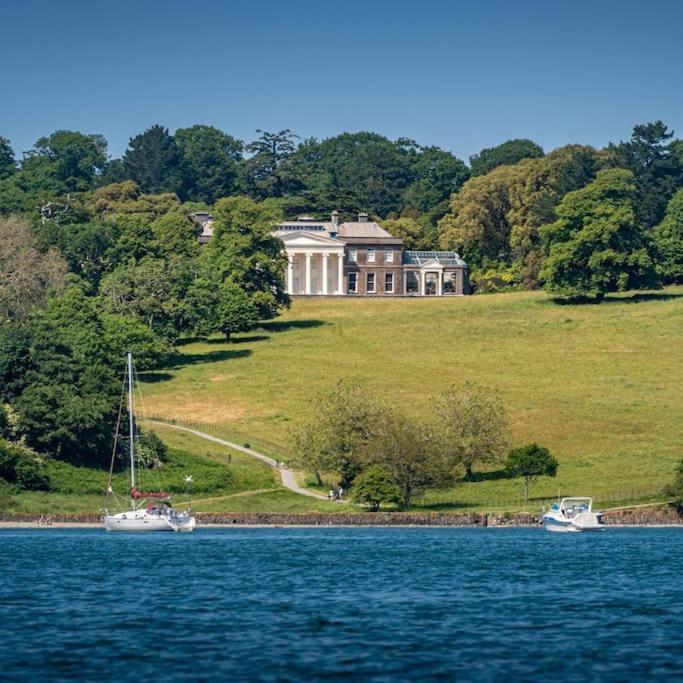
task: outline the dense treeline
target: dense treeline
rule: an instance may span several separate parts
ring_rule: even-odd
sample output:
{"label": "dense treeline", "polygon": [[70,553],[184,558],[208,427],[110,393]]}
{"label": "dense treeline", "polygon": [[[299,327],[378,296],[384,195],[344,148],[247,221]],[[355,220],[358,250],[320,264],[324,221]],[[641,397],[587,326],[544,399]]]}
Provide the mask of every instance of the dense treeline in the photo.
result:
{"label": "dense treeline", "polygon": [[[0,402],[0,436],[30,450],[92,463],[105,460],[118,402],[117,378],[123,352],[132,349],[141,370],[171,359],[174,345],[180,335],[240,332],[288,307],[280,242],[270,235],[274,222],[306,212],[324,217],[337,208],[345,219],[365,210],[413,249],[457,249],[471,265],[474,285],[480,292],[505,287],[540,287],[566,297],[653,286],[683,281],[683,145],[662,122],[635,126],[631,139],[599,149],[576,144],[545,152],[531,140],[515,139],[472,155],[468,165],[448,151],[366,132],[302,140],[290,131],[258,132],[255,140],[245,143],[213,127],[199,125],[170,132],[159,124],[133,137],[121,159],[111,159],[103,136],[60,130],[40,139],[18,160],[8,140],[0,136]],[[193,212],[210,210],[216,218],[214,240],[200,248]],[[12,454],[5,461],[25,467]]]}

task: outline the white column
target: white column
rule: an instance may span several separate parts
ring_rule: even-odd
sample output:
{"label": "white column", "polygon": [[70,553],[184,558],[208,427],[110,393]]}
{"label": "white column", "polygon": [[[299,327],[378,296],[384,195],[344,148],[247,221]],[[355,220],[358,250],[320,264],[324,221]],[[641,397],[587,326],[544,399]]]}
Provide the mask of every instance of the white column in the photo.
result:
{"label": "white column", "polygon": [[312,253],[305,253],[305,294],[310,295],[311,293],[311,265]]}
{"label": "white column", "polygon": [[442,296],[443,294],[443,271],[442,271],[437,274],[438,282],[438,290],[437,288],[438,295]]}
{"label": "white column", "polygon": [[322,258],[322,294],[327,296],[328,292],[328,253],[323,253]]}
{"label": "white column", "polygon": [[344,257],[343,253],[338,254],[337,265],[338,285],[338,289],[337,294],[340,295],[344,294],[343,288],[343,271]]}
{"label": "white column", "polygon": [[293,266],[294,254],[287,254],[288,261],[287,274],[287,294],[294,294],[293,289]]}
{"label": "white column", "polygon": [[420,270],[420,295],[424,296],[425,294],[425,272],[424,270]]}

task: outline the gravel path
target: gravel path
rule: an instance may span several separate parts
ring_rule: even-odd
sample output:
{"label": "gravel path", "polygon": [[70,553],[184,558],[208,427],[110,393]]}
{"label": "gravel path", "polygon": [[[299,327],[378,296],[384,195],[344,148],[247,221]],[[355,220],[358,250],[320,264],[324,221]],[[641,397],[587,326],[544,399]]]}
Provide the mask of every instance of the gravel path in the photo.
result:
{"label": "gravel path", "polygon": [[320,500],[328,501],[328,497],[314,492],[300,486],[297,482],[295,476],[294,471],[283,466],[279,466],[277,462],[272,458],[254,450],[214,436],[201,431],[157,420],[147,420],[148,422],[161,425],[189,433],[212,442],[220,444],[245,454],[256,458],[264,462],[280,473],[282,485],[286,488],[298,494],[314,498]]}

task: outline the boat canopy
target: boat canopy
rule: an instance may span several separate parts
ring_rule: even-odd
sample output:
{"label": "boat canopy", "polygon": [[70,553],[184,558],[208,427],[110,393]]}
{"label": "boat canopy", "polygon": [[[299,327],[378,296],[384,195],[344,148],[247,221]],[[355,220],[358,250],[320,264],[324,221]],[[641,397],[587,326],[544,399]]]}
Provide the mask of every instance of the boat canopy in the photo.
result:
{"label": "boat canopy", "polygon": [[159,499],[166,499],[170,498],[170,494],[166,492],[142,492],[138,491],[134,486],[130,492],[132,499],[137,500],[150,498]]}

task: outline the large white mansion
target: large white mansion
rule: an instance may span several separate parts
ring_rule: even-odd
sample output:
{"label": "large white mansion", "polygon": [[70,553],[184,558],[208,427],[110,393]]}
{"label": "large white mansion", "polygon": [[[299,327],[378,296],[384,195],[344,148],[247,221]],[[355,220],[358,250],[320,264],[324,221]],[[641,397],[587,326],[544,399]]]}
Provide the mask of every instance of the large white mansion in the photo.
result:
{"label": "large white mansion", "polygon": [[[322,221],[309,216],[301,216],[293,221],[285,221],[279,224],[273,234],[281,240],[289,262],[286,280],[287,293],[294,296],[305,295],[317,296],[340,295],[399,296],[414,295],[425,296],[460,295],[468,293],[468,266],[457,253],[448,251],[404,251],[402,239],[393,236],[362,212],[356,221],[340,223],[336,210],[329,221]],[[201,242],[208,242],[213,234],[212,217],[208,214],[194,214],[202,228]]]}

